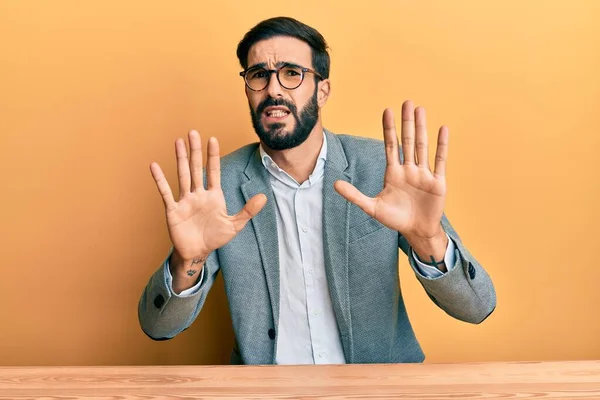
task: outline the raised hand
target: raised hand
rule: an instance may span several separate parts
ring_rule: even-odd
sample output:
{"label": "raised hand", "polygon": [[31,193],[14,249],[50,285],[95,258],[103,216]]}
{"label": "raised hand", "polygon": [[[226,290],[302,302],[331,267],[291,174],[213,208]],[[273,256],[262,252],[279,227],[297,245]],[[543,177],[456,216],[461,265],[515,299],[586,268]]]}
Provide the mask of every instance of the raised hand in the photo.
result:
{"label": "raised hand", "polygon": [[[428,157],[428,145],[425,110],[419,107],[415,111],[411,101],[405,101],[402,108],[402,125],[401,136],[404,161],[400,163],[398,142],[393,113],[389,108],[385,110],[383,116],[383,127],[387,164],[384,180],[384,188],[375,198],[367,197],[349,183],[342,181],[335,182],[335,189],[345,198],[358,206],[369,215],[388,227],[402,233],[412,245],[444,241],[445,236],[441,226],[446,190],[445,173],[448,148],[448,129],[443,126],[439,129],[434,172],[430,169]],[[430,246],[419,246],[424,250],[418,254],[428,260],[433,255],[437,260],[443,253],[443,246],[437,246],[436,254],[420,254],[434,252]]]}
{"label": "raised hand", "polygon": [[201,142],[200,135],[195,131],[190,131],[189,138],[191,157],[189,161],[184,140],[179,138],[175,142],[179,183],[179,201],[175,201],[170,187],[158,163],[152,163],[150,167],[152,175],[164,202],[169,235],[174,247],[171,270],[175,270],[181,276],[193,276],[201,269],[193,266],[201,267],[210,253],[229,242],[243,229],[247,222],[259,212],[268,201],[264,194],[256,195],[250,199],[240,212],[233,216],[227,214],[225,199],[221,187],[219,145],[216,138],[210,138],[208,142],[208,159],[206,167],[207,188],[204,187]]}

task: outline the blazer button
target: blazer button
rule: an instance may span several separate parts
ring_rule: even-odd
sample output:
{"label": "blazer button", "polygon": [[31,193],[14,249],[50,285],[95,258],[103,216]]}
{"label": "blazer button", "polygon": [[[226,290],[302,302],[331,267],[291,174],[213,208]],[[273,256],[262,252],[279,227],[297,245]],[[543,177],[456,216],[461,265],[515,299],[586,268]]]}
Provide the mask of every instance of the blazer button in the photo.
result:
{"label": "blazer button", "polygon": [[468,272],[471,280],[475,279],[476,271],[472,263],[469,263]]}
{"label": "blazer button", "polygon": [[276,334],[275,330],[271,328],[271,329],[268,330],[268,335],[271,340],[274,340],[276,335]]}
{"label": "blazer button", "polygon": [[158,294],[155,298],[153,304],[154,302],[155,307],[159,309],[164,305],[165,301],[164,297],[160,294]]}

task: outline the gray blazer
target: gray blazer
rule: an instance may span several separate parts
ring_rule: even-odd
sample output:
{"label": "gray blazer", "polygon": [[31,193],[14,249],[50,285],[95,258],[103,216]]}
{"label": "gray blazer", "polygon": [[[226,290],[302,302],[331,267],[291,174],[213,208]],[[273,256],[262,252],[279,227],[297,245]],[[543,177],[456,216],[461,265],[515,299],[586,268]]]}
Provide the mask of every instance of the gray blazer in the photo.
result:
{"label": "gray blazer", "polygon": [[[344,180],[351,183],[368,196],[375,196],[382,190],[386,161],[383,141],[346,135],[338,135],[327,131],[328,151],[324,174],[323,203],[323,232],[325,263],[329,289],[347,363],[407,363],[424,361],[424,355],[411,326],[402,297],[398,272],[398,247],[408,255],[410,248],[405,238],[367,215],[359,208],[346,200],[335,191],[333,185],[336,180]],[[279,273],[277,228],[274,199],[267,171],[261,163],[257,142],[225,156],[221,161],[222,185],[229,215],[237,213],[252,196],[263,192],[268,198],[266,205],[231,242],[211,254],[207,260],[200,290],[189,297],[179,297],[170,290],[161,265],[148,282],[139,301],[138,314],[142,330],[152,339],[161,340],[172,338],[190,326],[200,311],[219,270],[223,275],[236,340],[231,363],[258,364],[274,364],[279,313]],[[443,228],[456,244],[456,266],[442,277],[431,279],[415,274],[431,300],[453,318],[472,323],[480,323],[494,310],[496,302],[495,290],[487,273],[467,250],[445,216],[442,220]]]}

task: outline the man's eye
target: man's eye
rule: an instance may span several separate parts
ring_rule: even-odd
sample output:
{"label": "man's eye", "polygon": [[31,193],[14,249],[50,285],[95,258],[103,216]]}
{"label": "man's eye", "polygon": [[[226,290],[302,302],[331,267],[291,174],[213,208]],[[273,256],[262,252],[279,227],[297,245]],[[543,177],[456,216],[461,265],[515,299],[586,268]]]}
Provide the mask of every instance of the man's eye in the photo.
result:
{"label": "man's eye", "polygon": [[266,77],[267,75],[266,71],[262,70],[262,71],[251,72],[250,77],[252,79],[262,79]]}

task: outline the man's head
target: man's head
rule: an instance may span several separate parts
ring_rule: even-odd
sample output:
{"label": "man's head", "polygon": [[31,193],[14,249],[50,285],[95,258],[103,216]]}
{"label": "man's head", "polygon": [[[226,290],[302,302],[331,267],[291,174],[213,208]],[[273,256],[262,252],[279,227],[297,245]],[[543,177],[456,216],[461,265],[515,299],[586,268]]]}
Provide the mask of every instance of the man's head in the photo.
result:
{"label": "man's head", "polygon": [[320,108],[325,105],[330,91],[329,74],[330,60],[325,39],[318,31],[294,19],[285,17],[278,17],[263,21],[250,30],[239,43],[237,50],[237,56],[244,71],[243,75],[246,83],[246,93],[250,108],[253,125],[257,134],[266,146],[275,150],[282,150],[296,147],[305,141],[320,120]]}

